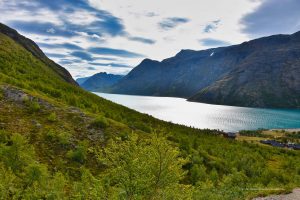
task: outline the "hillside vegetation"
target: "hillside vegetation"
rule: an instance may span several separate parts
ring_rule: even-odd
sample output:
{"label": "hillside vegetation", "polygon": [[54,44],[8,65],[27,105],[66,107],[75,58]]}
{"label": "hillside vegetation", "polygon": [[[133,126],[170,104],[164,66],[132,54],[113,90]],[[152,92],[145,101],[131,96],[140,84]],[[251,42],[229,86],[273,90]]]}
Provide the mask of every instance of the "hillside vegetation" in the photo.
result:
{"label": "hillside vegetation", "polygon": [[296,151],[261,146],[245,142],[240,142],[223,138],[217,130],[200,130],[161,121],[113,103],[81,89],[70,81],[65,79],[42,60],[14,40],[15,36],[1,32],[0,38],[0,199],[221,199],[244,199],[259,195],[288,191],[300,185],[300,154]]}

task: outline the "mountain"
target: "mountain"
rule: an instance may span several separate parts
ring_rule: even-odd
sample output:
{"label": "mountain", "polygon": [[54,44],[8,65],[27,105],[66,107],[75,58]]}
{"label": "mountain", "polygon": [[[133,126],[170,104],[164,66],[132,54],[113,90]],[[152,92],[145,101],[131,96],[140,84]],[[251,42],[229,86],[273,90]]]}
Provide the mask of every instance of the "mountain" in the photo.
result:
{"label": "mountain", "polygon": [[290,35],[275,35],[254,40],[237,45],[226,47],[216,48],[199,51],[183,50],[174,57],[166,59],[160,62],[147,59],[143,61],[118,83],[112,88],[112,92],[117,93],[162,96],[172,96],[189,98],[187,100],[208,103],[238,106],[296,108],[300,106],[300,32]]}
{"label": "mountain", "polygon": [[300,32],[289,36],[285,35],[280,35],[268,37],[252,41],[230,48],[228,53],[235,52],[240,52],[244,54],[243,60],[232,70],[221,78],[204,89],[200,89],[198,93],[190,98],[189,101],[194,101],[217,104],[256,107],[270,107],[293,108],[300,108]]}
{"label": "mountain", "polygon": [[199,88],[203,88],[209,85],[231,69],[232,69],[232,63],[235,62],[234,57],[228,54],[227,61],[224,62],[224,58],[216,60],[210,56],[213,52],[216,53],[222,50],[222,48],[217,49],[213,49],[202,51],[183,50],[174,57],[164,60],[160,62],[148,59],[144,60],[118,83],[112,88],[111,93],[132,94],[156,96],[166,96],[185,97],[189,97],[197,92]]}
{"label": "mountain", "polygon": [[[273,187],[282,188],[283,193],[300,185],[299,167],[300,163],[300,151],[274,148],[254,143],[231,140],[222,137],[222,131],[214,130],[201,130],[162,121],[111,102],[86,91],[74,84],[63,68],[52,69],[56,64],[49,64],[47,58],[37,56],[19,43],[15,36],[8,34],[1,26],[0,33],[0,199],[225,199],[246,199],[271,193]],[[259,187],[265,190],[246,190]]]}
{"label": "mountain", "polygon": [[84,77],[80,78],[77,78],[76,81],[79,85],[83,84],[84,82],[90,78],[91,77]]}
{"label": "mountain", "polygon": [[90,77],[81,84],[79,85],[83,88],[89,91],[95,91],[102,92],[106,90],[108,88],[112,86],[118,82],[124,76],[120,75],[108,74],[105,72],[100,72],[102,73],[98,73]]}
{"label": "mountain", "polygon": [[15,30],[1,23],[0,24],[0,32],[5,35],[9,37],[28,51],[35,57],[46,65],[59,75],[62,79],[66,80],[66,81],[75,85],[79,85],[73,79],[69,72],[67,70],[51,60],[46,56],[38,46],[38,45],[31,40],[21,35]]}

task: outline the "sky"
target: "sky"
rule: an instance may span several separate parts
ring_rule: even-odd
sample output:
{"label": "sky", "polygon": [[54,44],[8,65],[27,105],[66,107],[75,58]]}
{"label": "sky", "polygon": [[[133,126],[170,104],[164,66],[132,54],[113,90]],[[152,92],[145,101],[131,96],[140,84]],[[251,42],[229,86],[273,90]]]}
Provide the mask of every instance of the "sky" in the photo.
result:
{"label": "sky", "polygon": [[37,43],[47,56],[67,69],[76,78],[90,76],[99,72],[106,72],[116,74],[125,74],[140,63],[145,58],[160,60],[176,55],[181,49],[188,49],[199,50],[222,46],[237,44],[256,38],[276,34],[290,34],[300,30],[300,0],[295,0],[0,0],[0,22],[10,26]]}

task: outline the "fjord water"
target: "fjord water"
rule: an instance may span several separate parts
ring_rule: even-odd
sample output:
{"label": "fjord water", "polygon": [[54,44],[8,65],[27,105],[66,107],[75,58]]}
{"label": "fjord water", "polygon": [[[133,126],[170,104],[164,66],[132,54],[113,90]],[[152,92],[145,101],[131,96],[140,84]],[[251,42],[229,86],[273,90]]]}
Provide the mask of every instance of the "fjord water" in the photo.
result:
{"label": "fjord water", "polygon": [[229,106],[215,105],[201,103],[189,102],[182,98],[164,97],[140,96],[98,93],[94,93],[104,98],[125,106],[140,112],[149,114],[159,119],[198,128],[220,129],[226,131],[251,130],[262,128],[268,129],[285,128],[300,128],[300,109],[270,109],[250,108]]}

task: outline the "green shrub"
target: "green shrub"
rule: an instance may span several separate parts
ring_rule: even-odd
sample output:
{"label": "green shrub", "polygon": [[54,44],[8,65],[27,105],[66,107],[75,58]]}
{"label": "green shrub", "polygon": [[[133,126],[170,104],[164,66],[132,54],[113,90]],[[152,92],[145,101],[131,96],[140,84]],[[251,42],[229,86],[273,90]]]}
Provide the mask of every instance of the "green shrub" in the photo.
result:
{"label": "green shrub", "polygon": [[97,128],[104,128],[108,127],[109,123],[107,119],[104,117],[97,117],[91,124],[92,127]]}
{"label": "green shrub", "polygon": [[51,141],[53,141],[55,139],[56,135],[55,131],[51,129],[46,133],[46,140]]}
{"label": "green shrub", "polygon": [[67,157],[72,160],[76,162],[82,163],[82,165],[85,161],[87,157],[88,145],[86,141],[81,141],[83,142],[80,142],[78,146],[77,146],[75,150],[71,150],[67,152]]}
{"label": "green shrub", "polygon": [[4,130],[1,130],[0,128],[0,143],[5,143],[9,140],[10,136],[10,134]]}
{"label": "green shrub", "polygon": [[47,117],[48,121],[53,122],[57,121],[57,117],[56,113],[52,112],[48,117],[48,119]]}
{"label": "green shrub", "polygon": [[70,144],[70,142],[71,134],[67,132],[62,132],[57,135],[58,141],[60,144],[64,146]]}
{"label": "green shrub", "polygon": [[39,103],[36,101],[29,101],[29,111],[32,113],[40,111],[41,107]]}

